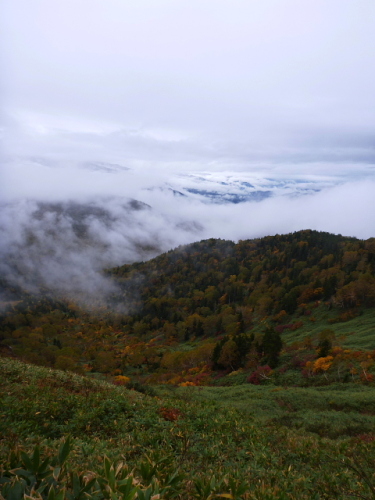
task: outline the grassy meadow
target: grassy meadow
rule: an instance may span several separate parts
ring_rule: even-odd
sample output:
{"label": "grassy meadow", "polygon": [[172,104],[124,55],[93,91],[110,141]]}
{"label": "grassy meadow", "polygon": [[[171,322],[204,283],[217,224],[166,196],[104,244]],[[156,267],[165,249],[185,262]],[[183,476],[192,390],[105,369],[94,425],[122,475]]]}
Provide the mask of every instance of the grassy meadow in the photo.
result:
{"label": "grassy meadow", "polygon": [[3,498],[13,500],[28,498],[52,500],[75,499],[191,499],[238,498],[260,500],[374,498],[375,479],[373,467],[375,455],[375,391],[373,387],[354,384],[313,388],[284,388],[275,386],[189,387],[159,387],[155,396],[74,374],[25,364],[11,359],[0,358],[0,454],[1,458],[0,483]]}

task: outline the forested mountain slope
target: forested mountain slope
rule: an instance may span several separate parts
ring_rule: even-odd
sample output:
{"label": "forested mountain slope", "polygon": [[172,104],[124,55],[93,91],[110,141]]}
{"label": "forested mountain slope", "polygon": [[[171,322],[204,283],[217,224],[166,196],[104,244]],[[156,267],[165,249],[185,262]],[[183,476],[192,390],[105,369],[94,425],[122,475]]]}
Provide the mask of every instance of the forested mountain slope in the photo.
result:
{"label": "forested mountain slope", "polygon": [[[333,365],[331,359],[321,366],[310,365],[317,358],[322,359],[333,354],[336,360],[343,361],[345,369],[338,369],[338,381],[352,373],[352,358],[343,360],[345,347],[360,348],[356,363],[365,363],[366,351],[375,351],[374,319],[375,295],[375,238],[366,241],[315,231],[307,230],[294,233],[237,242],[212,239],[177,248],[148,261],[106,270],[105,274],[116,286],[107,306],[88,311],[78,307],[69,297],[57,300],[46,290],[38,294],[18,294],[19,300],[8,303],[0,318],[0,344],[3,354],[39,364],[78,371],[102,372],[115,376],[148,377],[147,381],[203,384],[210,380],[211,370],[234,371],[240,369],[254,370],[266,366],[280,366],[278,355],[287,356],[288,349],[306,349],[293,367],[298,366],[310,376],[314,371],[324,373]],[[362,377],[366,383],[370,378],[367,364]],[[256,372],[255,381],[268,374]],[[362,367],[356,367],[358,378]]]}
{"label": "forested mountain slope", "polygon": [[338,311],[346,311],[353,308],[375,306],[375,238],[365,241],[314,231],[301,231],[296,233],[243,241],[236,244],[230,241],[211,239],[176,249],[147,262],[120,267],[110,271],[123,290],[122,296],[113,297],[115,302],[124,304],[137,313],[132,316],[142,321],[143,329],[149,331],[170,323],[176,326],[183,320],[187,335],[214,334],[217,329],[215,322],[207,319],[211,316],[220,317],[230,315],[230,321],[226,317],[225,326],[226,334],[247,330],[255,319],[280,313],[293,314],[299,307],[304,308],[313,301],[327,301],[330,307],[336,307]]}

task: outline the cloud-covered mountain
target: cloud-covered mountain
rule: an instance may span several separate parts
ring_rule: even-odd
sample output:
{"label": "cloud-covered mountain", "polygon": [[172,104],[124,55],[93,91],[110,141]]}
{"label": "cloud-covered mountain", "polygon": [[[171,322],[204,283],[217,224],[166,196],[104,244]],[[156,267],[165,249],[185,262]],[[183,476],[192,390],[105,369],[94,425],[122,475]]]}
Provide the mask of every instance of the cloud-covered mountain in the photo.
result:
{"label": "cloud-covered mountain", "polygon": [[[178,173],[168,176],[142,178],[139,172],[119,168],[109,172],[108,165],[101,162],[85,162],[69,168],[69,177],[65,180],[66,168],[54,163],[34,158],[17,165],[27,178],[26,164],[41,169],[48,179],[48,173],[53,172],[52,180],[61,181],[60,186],[50,184],[51,193],[44,192],[4,200],[1,206],[0,229],[0,274],[7,282],[34,292],[42,286],[59,295],[70,294],[83,303],[94,303],[113,291],[113,287],[102,274],[104,268],[147,259],[179,245],[206,238],[215,237],[236,240],[309,228],[341,233],[366,238],[372,236],[375,225],[374,182],[346,183],[341,179],[308,176],[296,178],[274,178],[260,175],[228,172],[204,173]],[[75,182],[77,191],[71,188]]]}
{"label": "cloud-covered mountain", "polygon": [[[163,215],[155,213],[149,205],[138,200],[123,198],[101,198],[93,200],[51,202],[32,200],[13,201],[1,205],[0,231],[1,235],[0,256],[0,275],[6,287],[17,287],[34,293],[42,289],[47,290],[59,296],[70,295],[83,304],[99,304],[104,297],[114,291],[113,285],[104,276],[102,272],[106,267],[148,259],[181,242],[194,240],[202,227],[195,221],[175,219],[170,221]],[[4,299],[13,298],[8,294]]]}

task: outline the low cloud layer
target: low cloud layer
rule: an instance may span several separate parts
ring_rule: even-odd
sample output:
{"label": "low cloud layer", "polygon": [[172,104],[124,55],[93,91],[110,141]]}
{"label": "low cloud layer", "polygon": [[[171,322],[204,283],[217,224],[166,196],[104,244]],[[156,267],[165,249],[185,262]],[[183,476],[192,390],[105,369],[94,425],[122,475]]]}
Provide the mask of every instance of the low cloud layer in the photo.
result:
{"label": "low cloud layer", "polygon": [[8,282],[32,292],[45,288],[60,296],[73,296],[77,301],[87,305],[99,303],[116,290],[114,286],[103,274],[104,269],[152,257],[180,243],[184,243],[196,239],[192,236],[202,228],[199,223],[154,212],[148,205],[125,198],[103,198],[52,202],[29,200],[9,202],[2,206],[0,223],[1,241],[0,254],[1,258],[0,273]]}
{"label": "low cloud layer", "polygon": [[[368,179],[356,182],[319,176],[295,179],[274,179],[256,174],[251,177],[233,173],[175,175],[166,183],[152,184],[163,176],[151,177],[143,181],[134,172],[124,171],[109,174],[107,165],[104,170],[71,167],[76,175],[68,177],[64,185],[61,167],[38,166],[47,173],[52,172],[48,190],[40,190],[37,197],[32,198],[25,185],[19,187],[21,196],[11,196],[1,205],[0,230],[0,273],[11,283],[34,292],[43,287],[60,296],[70,295],[86,306],[98,304],[115,292],[114,286],[103,274],[103,269],[150,258],[179,245],[211,237],[236,240],[290,232],[309,228],[365,238],[375,236],[375,182]],[[227,201],[226,193],[241,192],[243,182],[255,189],[268,189],[271,195],[259,201],[251,201],[234,204]],[[204,195],[188,192],[192,185],[201,187],[203,194],[214,186],[219,194],[224,194],[220,202]],[[62,182],[59,194],[53,182]],[[135,199],[128,196],[129,192],[138,194]],[[76,183],[76,189],[70,186],[71,178]],[[112,185],[112,196],[107,195]]]}

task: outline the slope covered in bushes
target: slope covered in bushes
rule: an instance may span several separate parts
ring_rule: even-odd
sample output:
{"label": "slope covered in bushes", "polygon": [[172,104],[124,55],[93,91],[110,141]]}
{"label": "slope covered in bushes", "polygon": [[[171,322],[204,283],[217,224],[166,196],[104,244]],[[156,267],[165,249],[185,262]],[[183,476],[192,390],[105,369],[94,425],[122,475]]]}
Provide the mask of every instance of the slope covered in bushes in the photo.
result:
{"label": "slope covered in bushes", "polygon": [[[354,494],[370,500],[374,486],[373,465],[374,455],[374,436],[371,432],[334,440],[323,438],[297,427],[289,428],[275,421],[266,423],[257,415],[259,408],[252,417],[246,410],[233,408],[227,395],[227,408],[205,400],[192,402],[190,388],[180,388],[177,393],[152,397],[77,375],[24,364],[13,360],[0,358],[0,399],[1,417],[0,438],[0,486],[3,497],[9,500],[18,500],[27,495],[32,498],[67,500],[87,498],[104,499],[122,498],[140,500],[155,498],[207,499],[220,498],[270,500],[334,498],[343,499]],[[288,401],[297,407],[289,411],[302,410],[302,397]],[[288,403],[287,396],[279,394],[279,398]],[[362,401],[359,405],[367,404],[365,395]],[[342,393],[338,403],[346,399]]]}

